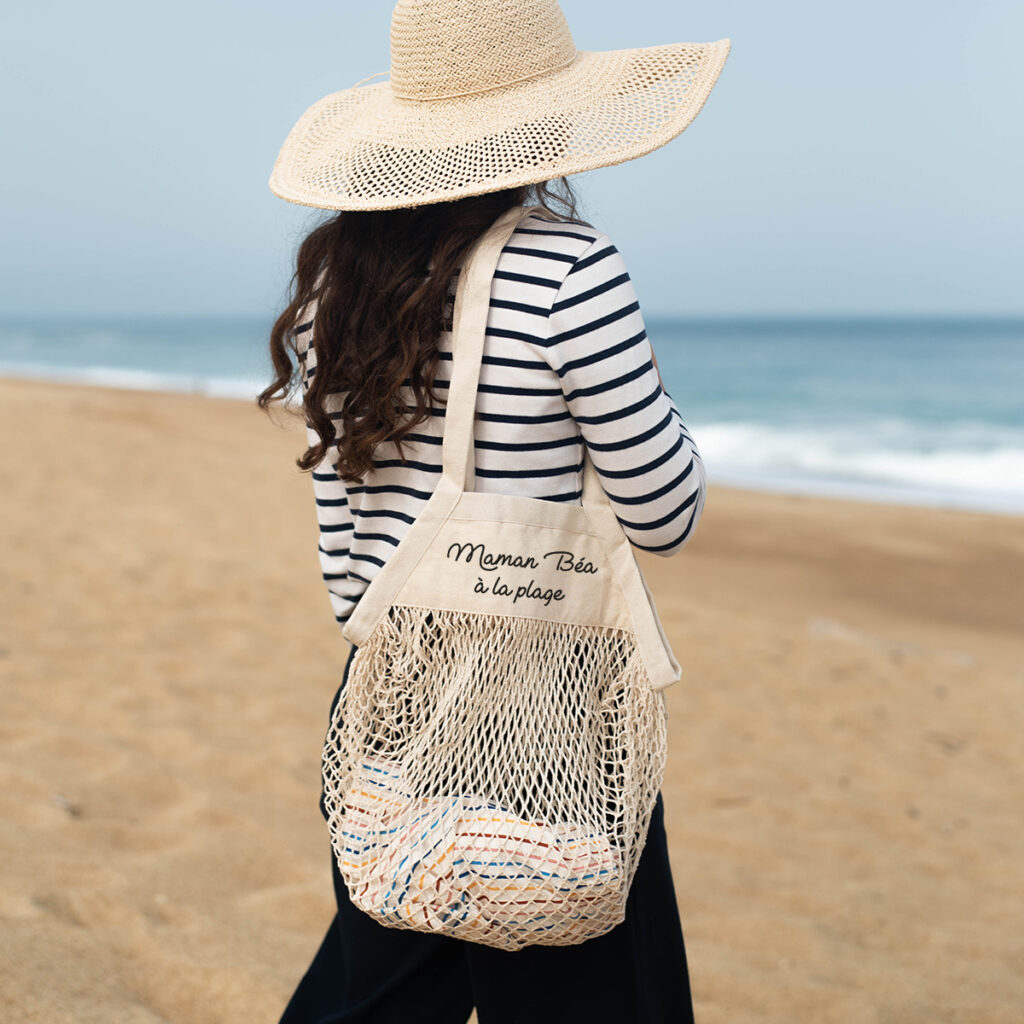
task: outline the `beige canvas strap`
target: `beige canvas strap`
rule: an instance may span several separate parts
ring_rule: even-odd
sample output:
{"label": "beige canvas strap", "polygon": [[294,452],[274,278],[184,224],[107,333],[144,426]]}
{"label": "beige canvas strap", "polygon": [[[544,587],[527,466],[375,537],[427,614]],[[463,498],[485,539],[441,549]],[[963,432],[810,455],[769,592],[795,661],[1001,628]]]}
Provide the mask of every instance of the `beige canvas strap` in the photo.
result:
{"label": "beige canvas strap", "polygon": [[[446,408],[442,450],[442,471],[457,488],[469,491],[475,490],[474,422],[477,394],[489,312],[491,284],[501,252],[521,220],[533,213],[548,214],[543,207],[514,207],[500,216],[475,245],[464,262],[456,293],[452,339],[453,367]],[[583,504],[609,504],[584,443]]]}

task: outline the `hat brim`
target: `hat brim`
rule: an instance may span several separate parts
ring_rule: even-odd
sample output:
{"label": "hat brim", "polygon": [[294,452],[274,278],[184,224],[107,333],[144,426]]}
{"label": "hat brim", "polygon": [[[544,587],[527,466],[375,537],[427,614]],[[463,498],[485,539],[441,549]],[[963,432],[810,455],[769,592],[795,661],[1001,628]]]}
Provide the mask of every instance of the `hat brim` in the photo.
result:
{"label": "hat brim", "polygon": [[730,48],[729,38],[709,43],[684,43],[618,51],[580,51],[568,67],[531,80],[469,96],[427,101],[396,98],[388,82],[335,92],[312,105],[294,126],[282,147],[269,182],[271,190],[283,200],[311,207],[342,210],[382,210],[442,202],[548,180],[629,161],[665,145],[693,121],[717,80]]}

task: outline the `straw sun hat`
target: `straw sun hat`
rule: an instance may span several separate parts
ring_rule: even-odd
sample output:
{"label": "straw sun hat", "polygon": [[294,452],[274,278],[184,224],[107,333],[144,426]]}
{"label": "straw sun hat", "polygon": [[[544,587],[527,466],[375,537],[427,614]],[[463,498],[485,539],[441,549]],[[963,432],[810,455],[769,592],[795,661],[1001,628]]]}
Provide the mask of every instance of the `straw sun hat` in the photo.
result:
{"label": "straw sun hat", "polygon": [[578,51],[557,0],[399,0],[391,18],[391,80],[332,93],[310,107],[287,136],[269,182],[278,197],[306,206],[344,210],[383,210],[450,200],[543,181],[631,160],[662,146],[684,130],[700,110],[717,79],[729,51],[730,39],[601,52]]}

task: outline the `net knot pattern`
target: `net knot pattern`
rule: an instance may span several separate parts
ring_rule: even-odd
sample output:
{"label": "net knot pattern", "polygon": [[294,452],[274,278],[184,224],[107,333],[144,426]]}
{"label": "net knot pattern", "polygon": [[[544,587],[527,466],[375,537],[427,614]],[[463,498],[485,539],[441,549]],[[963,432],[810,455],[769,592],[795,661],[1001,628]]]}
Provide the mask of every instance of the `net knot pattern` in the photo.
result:
{"label": "net knot pattern", "polygon": [[667,754],[664,694],[653,690],[633,635],[626,630],[517,617],[393,605],[356,653],[331,720],[323,756],[324,798],[332,844],[353,903],[388,926],[445,934],[509,951],[532,945],[571,945],[605,933],[624,920],[626,899],[645,841]]}

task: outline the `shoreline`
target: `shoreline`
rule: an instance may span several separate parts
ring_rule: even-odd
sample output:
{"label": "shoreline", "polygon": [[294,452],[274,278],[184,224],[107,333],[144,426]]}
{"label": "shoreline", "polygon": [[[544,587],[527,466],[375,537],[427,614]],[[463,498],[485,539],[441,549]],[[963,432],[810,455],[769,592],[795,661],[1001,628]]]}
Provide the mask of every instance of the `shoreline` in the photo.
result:
{"label": "shoreline", "polygon": [[[816,478],[795,476],[763,470],[746,471],[708,469],[708,486],[752,493],[814,498],[912,508],[967,511],[980,514],[1024,518],[1024,505],[999,493],[966,490],[946,492],[937,488],[876,481],[861,481],[822,476]],[[34,371],[20,374],[11,366],[0,366],[0,383],[50,385],[66,388],[82,388],[117,393],[128,392],[157,395],[171,395],[253,405],[260,387],[253,383],[253,392],[239,393],[250,385],[231,378],[194,378],[191,387],[184,378],[163,388],[152,379],[168,375],[132,370],[98,370],[93,380],[89,371],[57,371],[46,374]]]}

